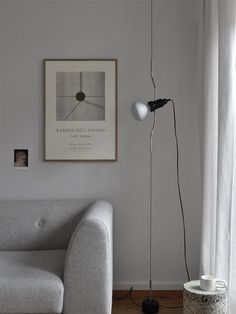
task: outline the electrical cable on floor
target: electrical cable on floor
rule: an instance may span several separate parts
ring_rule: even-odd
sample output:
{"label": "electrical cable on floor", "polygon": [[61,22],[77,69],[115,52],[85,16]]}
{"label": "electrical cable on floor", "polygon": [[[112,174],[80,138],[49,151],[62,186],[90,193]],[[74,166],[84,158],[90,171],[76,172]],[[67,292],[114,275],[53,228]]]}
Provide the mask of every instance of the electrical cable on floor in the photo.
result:
{"label": "electrical cable on floor", "polygon": [[133,297],[131,292],[130,298],[131,300],[136,306],[141,307],[142,307],[142,305],[136,302],[136,301]]}
{"label": "electrical cable on floor", "polygon": [[[130,299],[136,306],[141,307],[143,306],[137,302],[134,298],[133,295],[132,296],[134,290],[133,287],[130,287],[130,289],[128,293],[121,297],[117,297],[113,295],[113,299],[117,301],[121,301],[126,299],[129,298],[130,298]],[[178,309],[183,308],[183,305],[170,306],[162,304],[160,304],[159,303],[160,307],[172,309]]]}
{"label": "electrical cable on floor", "polygon": [[170,306],[164,305],[159,303],[159,306],[164,308],[173,309],[179,309],[183,308],[183,305]]}
{"label": "electrical cable on floor", "polygon": [[141,307],[142,305],[137,303],[135,299],[134,299],[132,295],[133,291],[133,287],[130,287],[130,289],[128,293],[121,297],[117,297],[113,295],[113,299],[118,300],[116,301],[121,301],[126,299],[129,298],[130,298],[133,303],[137,306]]}
{"label": "electrical cable on floor", "polygon": [[130,287],[130,289],[128,293],[121,297],[118,297],[113,295],[113,299],[118,300],[116,301],[121,301],[127,299],[129,296],[130,298],[131,293],[132,295],[133,287]]}

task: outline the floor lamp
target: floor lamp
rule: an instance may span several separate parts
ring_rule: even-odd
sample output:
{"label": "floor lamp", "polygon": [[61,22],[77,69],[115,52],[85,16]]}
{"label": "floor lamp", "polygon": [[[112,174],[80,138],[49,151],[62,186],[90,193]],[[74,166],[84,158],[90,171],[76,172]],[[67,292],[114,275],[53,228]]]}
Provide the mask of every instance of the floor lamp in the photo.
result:
{"label": "floor lamp", "polygon": [[153,0],[151,0],[151,38],[150,42],[151,44],[150,73],[150,77],[152,82],[153,88],[153,100],[148,102],[146,104],[139,102],[134,102],[131,107],[132,114],[136,120],[141,121],[146,117],[149,112],[153,112],[153,125],[150,132],[149,151],[149,172],[150,184],[149,189],[150,193],[149,197],[149,213],[150,217],[149,228],[149,241],[150,245],[149,252],[149,297],[143,301],[142,305],[142,309],[144,313],[159,313],[159,303],[157,299],[152,298],[152,207],[153,183],[152,185],[153,177],[153,173],[152,169],[153,165],[152,158],[152,146],[153,135],[155,130],[156,124],[156,110],[164,106],[170,101],[172,104],[173,114],[174,128],[176,147],[176,168],[178,193],[181,211],[182,220],[183,228],[183,237],[184,259],[186,274],[189,281],[190,281],[190,276],[188,267],[187,256],[186,232],[185,219],[183,204],[180,186],[179,173],[179,153],[177,133],[176,126],[176,122],[175,105],[173,99],[156,99],[156,85],[153,74]]}
{"label": "floor lamp", "polygon": [[154,120],[152,128],[150,132],[149,151],[149,172],[150,184],[149,189],[150,193],[149,206],[150,204],[149,213],[150,218],[149,227],[149,242],[150,246],[149,251],[150,256],[149,257],[149,297],[143,301],[142,305],[142,309],[144,313],[159,313],[159,304],[157,300],[152,298],[152,198],[153,190],[152,192],[153,186],[152,182],[153,180],[153,173],[152,169],[153,161],[152,154],[153,150],[152,149],[152,145],[153,135],[155,130],[156,124],[156,114],[155,110],[162,107],[170,101],[170,99],[159,99],[157,100],[151,101],[145,104],[138,102],[133,103],[131,108],[134,118],[139,121],[143,120],[147,115],[149,111],[154,113]]}
{"label": "floor lamp", "polygon": [[151,46],[150,71],[150,75],[153,86],[153,101],[150,101],[146,104],[138,102],[134,102],[131,107],[132,114],[136,120],[140,121],[144,119],[147,115],[149,111],[154,113],[154,118],[153,125],[150,132],[149,151],[149,170],[150,184],[149,189],[150,193],[149,206],[150,204],[149,211],[150,220],[149,225],[149,242],[150,246],[149,251],[150,256],[149,257],[149,297],[143,301],[142,306],[142,311],[145,313],[159,313],[159,304],[158,300],[154,299],[152,296],[152,198],[153,190],[152,192],[153,187],[152,180],[153,180],[152,175],[153,174],[152,167],[152,145],[153,135],[155,130],[156,124],[156,109],[160,108],[167,104],[170,99],[160,99],[156,100],[156,85],[153,74],[153,0],[151,0]]}

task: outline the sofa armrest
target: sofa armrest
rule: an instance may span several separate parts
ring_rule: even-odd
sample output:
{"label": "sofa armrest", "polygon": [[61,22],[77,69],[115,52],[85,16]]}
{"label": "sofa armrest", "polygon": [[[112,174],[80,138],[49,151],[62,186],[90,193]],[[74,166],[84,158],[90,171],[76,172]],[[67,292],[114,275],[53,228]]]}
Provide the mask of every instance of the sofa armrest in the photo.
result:
{"label": "sofa armrest", "polygon": [[81,220],[73,234],[67,250],[64,271],[64,299],[63,314],[110,314],[112,305],[112,275],[113,271],[112,267],[113,263],[112,258],[112,216],[113,209],[111,204],[106,201],[94,201],[86,210]]}

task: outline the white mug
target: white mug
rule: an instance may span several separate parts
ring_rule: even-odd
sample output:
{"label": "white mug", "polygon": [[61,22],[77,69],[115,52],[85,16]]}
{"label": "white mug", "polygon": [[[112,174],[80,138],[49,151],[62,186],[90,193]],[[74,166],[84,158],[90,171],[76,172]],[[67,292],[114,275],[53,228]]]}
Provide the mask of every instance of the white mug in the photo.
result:
{"label": "white mug", "polygon": [[216,291],[218,289],[225,289],[227,288],[227,284],[226,281],[222,280],[220,280],[211,275],[202,275],[201,278],[200,283],[200,287],[202,290],[209,291]]}

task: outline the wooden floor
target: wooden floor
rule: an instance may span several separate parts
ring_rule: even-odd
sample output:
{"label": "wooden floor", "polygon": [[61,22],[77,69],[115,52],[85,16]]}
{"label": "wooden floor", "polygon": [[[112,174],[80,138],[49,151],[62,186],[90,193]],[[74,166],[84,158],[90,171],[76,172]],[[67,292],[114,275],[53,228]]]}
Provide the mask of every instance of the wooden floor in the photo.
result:
{"label": "wooden floor", "polygon": [[[164,305],[172,307],[182,305],[183,303],[183,298],[182,291],[153,291],[153,298],[158,299],[160,305],[160,309],[159,313],[162,314],[183,314],[183,308],[165,308]],[[124,300],[116,300],[113,298],[112,314],[133,314],[142,313],[142,307],[134,304],[129,297]],[[147,291],[133,291],[132,296],[136,303],[141,305],[143,300],[147,297]],[[119,298],[127,294],[129,291],[113,291],[113,295]]]}

